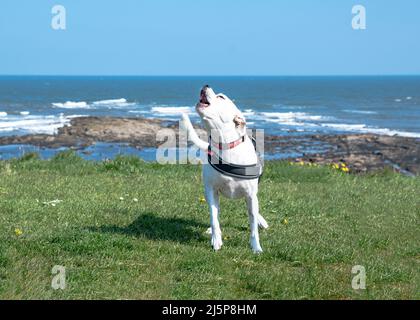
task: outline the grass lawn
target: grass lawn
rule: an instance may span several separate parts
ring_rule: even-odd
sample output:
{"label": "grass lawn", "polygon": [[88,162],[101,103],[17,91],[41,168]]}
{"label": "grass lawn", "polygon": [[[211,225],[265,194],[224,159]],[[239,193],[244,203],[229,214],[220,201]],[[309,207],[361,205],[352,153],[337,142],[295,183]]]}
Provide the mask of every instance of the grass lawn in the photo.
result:
{"label": "grass lawn", "polygon": [[[161,165],[143,162],[135,158],[121,158],[105,163],[85,162],[71,153],[63,153],[48,161],[42,161],[30,156],[23,159],[0,163],[0,299],[292,299],[420,299],[419,283],[420,234],[419,230],[420,196],[420,178],[410,178],[388,172],[362,176],[350,175],[331,168],[291,165],[285,162],[268,162],[260,186],[260,211],[271,226],[260,234],[264,254],[254,255],[249,246],[249,229],[245,202],[222,199],[221,224],[225,244],[220,252],[212,252],[209,236],[205,232],[210,223],[207,204],[199,200],[203,195],[200,166],[186,165]],[[53,290],[51,286],[53,265],[61,265],[66,267],[66,290]],[[357,264],[366,268],[366,290],[352,290],[352,268]],[[48,202],[57,199],[62,202]]]}

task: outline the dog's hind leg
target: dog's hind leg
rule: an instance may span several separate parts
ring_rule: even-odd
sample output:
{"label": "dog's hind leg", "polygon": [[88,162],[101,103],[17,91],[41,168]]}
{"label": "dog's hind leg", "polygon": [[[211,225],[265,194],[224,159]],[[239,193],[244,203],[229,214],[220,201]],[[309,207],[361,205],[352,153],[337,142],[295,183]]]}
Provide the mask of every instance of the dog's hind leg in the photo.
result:
{"label": "dog's hind leg", "polygon": [[219,214],[220,210],[219,201],[219,196],[218,192],[211,187],[206,187],[205,193],[207,202],[209,206],[210,212],[211,236],[212,234],[211,243],[213,247],[216,251],[221,249],[223,243],[222,240],[222,235],[219,222]]}
{"label": "dog's hind leg", "polygon": [[259,217],[263,218],[259,215],[259,204],[258,199],[256,195],[252,195],[246,199],[247,202],[249,218],[251,233],[250,241],[252,249],[254,253],[260,253],[263,251],[260,244],[259,237],[258,225],[259,221],[258,219]]}

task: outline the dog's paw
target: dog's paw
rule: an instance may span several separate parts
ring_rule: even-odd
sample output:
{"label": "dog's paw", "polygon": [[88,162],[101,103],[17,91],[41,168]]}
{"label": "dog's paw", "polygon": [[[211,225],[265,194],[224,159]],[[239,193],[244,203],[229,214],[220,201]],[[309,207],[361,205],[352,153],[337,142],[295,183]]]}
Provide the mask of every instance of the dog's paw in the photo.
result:
{"label": "dog's paw", "polygon": [[252,249],[252,250],[254,254],[261,254],[263,251],[261,247],[261,246],[257,247]]}
{"label": "dog's paw", "polygon": [[264,218],[260,215],[258,217],[258,226],[263,229],[268,229],[269,225],[268,227],[268,224]]}
{"label": "dog's paw", "polygon": [[217,235],[212,235],[211,243],[214,250],[216,251],[220,250],[223,244],[222,239],[220,234],[215,234]]}
{"label": "dog's paw", "polygon": [[252,238],[250,242],[251,242],[251,246],[253,253],[258,254],[263,252],[263,251],[260,244],[259,243],[255,238]]}

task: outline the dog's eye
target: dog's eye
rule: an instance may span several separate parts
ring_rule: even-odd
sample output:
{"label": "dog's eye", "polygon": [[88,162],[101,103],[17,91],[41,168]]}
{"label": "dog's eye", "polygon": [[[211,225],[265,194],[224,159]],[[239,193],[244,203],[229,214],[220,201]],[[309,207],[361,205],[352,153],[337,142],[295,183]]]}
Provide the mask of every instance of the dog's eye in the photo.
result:
{"label": "dog's eye", "polygon": [[222,96],[220,95],[216,97],[221,98],[225,100],[226,99]]}

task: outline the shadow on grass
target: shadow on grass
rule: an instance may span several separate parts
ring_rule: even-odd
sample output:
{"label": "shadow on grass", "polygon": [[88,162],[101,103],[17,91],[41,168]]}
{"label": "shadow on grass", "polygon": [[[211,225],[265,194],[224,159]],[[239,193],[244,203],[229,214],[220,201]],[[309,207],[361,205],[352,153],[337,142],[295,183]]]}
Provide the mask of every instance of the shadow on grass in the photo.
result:
{"label": "shadow on grass", "polygon": [[182,243],[194,241],[203,241],[204,239],[203,234],[207,226],[192,220],[180,218],[168,218],[160,217],[152,213],[148,212],[142,214],[135,220],[132,223],[125,227],[115,225],[96,227],[90,227],[88,231],[107,233],[121,234],[130,236],[141,237],[145,237],[152,240],[162,240],[178,242]]}

